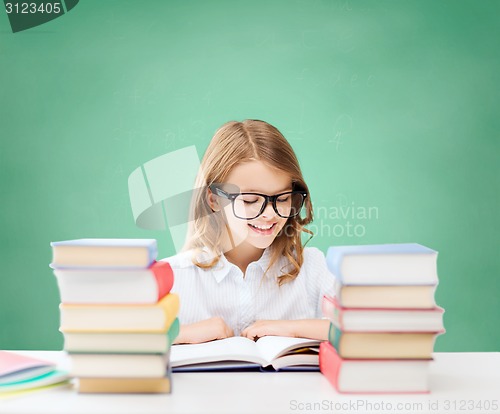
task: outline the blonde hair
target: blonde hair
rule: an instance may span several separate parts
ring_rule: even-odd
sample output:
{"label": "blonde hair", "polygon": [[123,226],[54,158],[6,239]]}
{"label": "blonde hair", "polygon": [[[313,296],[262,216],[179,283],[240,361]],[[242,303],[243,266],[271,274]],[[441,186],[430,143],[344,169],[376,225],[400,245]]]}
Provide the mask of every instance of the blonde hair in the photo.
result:
{"label": "blonde hair", "polygon": [[[309,192],[305,182],[296,156],[291,146],[277,128],[263,121],[257,120],[245,120],[241,122],[230,121],[220,127],[214,135],[204,155],[196,182],[191,208],[191,214],[187,240],[183,250],[192,249],[199,253],[205,246],[217,255],[210,261],[200,262],[195,255],[192,259],[194,264],[201,268],[210,268],[217,264],[222,253],[221,248],[226,229],[222,214],[213,211],[208,202],[207,195],[207,188],[214,183],[223,183],[236,165],[248,161],[257,160],[288,174],[291,178],[293,189]],[[305,232],[312,236],[312,232],[304,227],[313,220],[312,204],[309,195],[305,200],[305,217],[296,216],[288,219],[285,225],[271,245],[271,257],[266,273],[281,256],[285,256],[290,264],[287,272],[278,279],[279,286],[293,280],[297,277],[303,262],[303,247],[300,233]]]}

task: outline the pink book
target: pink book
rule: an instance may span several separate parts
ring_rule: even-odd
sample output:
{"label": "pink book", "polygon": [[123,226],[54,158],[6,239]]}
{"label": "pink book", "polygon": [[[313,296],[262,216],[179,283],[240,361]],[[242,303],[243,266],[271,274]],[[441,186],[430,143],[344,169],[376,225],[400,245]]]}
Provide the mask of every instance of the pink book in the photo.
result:
{"label": "pink book", "polygon": [[0,351],[0,385],[25,380],[43,375],[53,371],[56,369],[56,364],[51,362],[7,351]]}

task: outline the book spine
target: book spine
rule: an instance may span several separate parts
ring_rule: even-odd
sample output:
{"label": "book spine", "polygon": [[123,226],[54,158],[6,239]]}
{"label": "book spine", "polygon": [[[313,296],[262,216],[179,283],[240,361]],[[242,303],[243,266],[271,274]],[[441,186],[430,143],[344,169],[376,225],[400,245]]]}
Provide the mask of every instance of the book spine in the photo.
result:
{"label": "book spine", "polygon": [[158,248],[156,240],[147,247],[148,255],[148,266],[149,266],[154,263],[157,257],[158,253]]}
{"label": "book spine", "polygon": [[177,316],[179,309],[180,303],[178,294],[173,293],[169,293],[156,305],[160,308],[163,314],[163,320],[164,318],[163,326],[164,331],[168,331],[175,320]]}
{"label": "book spine", "polygon": [[327,266],[331,273],[334,275],[338,282],[343,283],[343,278],[341,270],[341,265],[343,258],[344,254],[338,249],[334,247],[330,247],[327,252],[326,258]]}
{"label": "book spine", "polygon": [[169,329],[167,333],[167,344],[169,349],[179,334],[180,330],[180,323],[178,318],[176,318],[173,322]]}
{"label": "book spine", "polygon": [[337,354],[333,346],[328,342],[323,342],[320,344],[319,359],[319,364],[321,373],[325,376],[338,392],[341,392],[338,387],[338,380],[341,367],[342,360]]}
{"label": "book spine", "polygon": [[332,323],[330,323],[329,334],[329,342],[336,350],[339,355],[341,354],[340,348],[340,344],[342,333],[342,331]]}
{"label": "book spine", "polygon": [[343,314],[342,309],[335,298],[325,295],[322,300],[322,312],[324,317],[328,319],[336,325],[341,329],[343,329],[343,320],[342,316]]}
{"label": "book spine", "polygon": [[151,266],[151,270],[155,278],[158,288],[158,301],[167,295],[170,291],[173,285],[174,277],[172,268],[168,262],[156,262]]}

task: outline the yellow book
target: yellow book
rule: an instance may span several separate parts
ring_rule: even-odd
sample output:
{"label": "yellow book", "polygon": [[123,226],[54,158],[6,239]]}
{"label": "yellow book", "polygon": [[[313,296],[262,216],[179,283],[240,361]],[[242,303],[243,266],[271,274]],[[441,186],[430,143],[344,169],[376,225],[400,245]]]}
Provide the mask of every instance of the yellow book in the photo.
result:
{"label": "yellow book", "polygon": [[60,304],[60,318],[61,316],[60,329],[63,332],[167,332],[177,316],[179,309],[179,296],[173,293],[169,293],[157,303],[152,305],[80,305]]}

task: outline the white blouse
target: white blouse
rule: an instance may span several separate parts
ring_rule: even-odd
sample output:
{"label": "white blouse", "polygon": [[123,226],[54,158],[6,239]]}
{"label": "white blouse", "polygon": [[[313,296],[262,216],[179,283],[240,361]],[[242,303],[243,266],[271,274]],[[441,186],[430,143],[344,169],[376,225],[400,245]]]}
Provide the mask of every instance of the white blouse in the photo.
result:
{"label": "white blouse", "polygon": [[233,329],[235,335],[239,335],[243,329],[258,320],[284,320],[321,318],[321,300],[324,294],[334,295],[335,279],[327,268],[324,255],[319,249],[312,247],[304,248],[304,260],[298,276],[292,281],[279,286],[276,279],[290,262],[282,256],[264,276],[264,272],[270,261],[270,249],[266,249],[260,259],[249,264],[244,277],[240,268],[229,262],[223,254],[218,262],[212,269],[201,269],[192,263],[190,250],[162,260],[170,263],[174,273],[174,283],[172,291],[180,296],[180,311],[178,316],[181,324],[187,324],[218,316],[224,319],[227,325]]}

